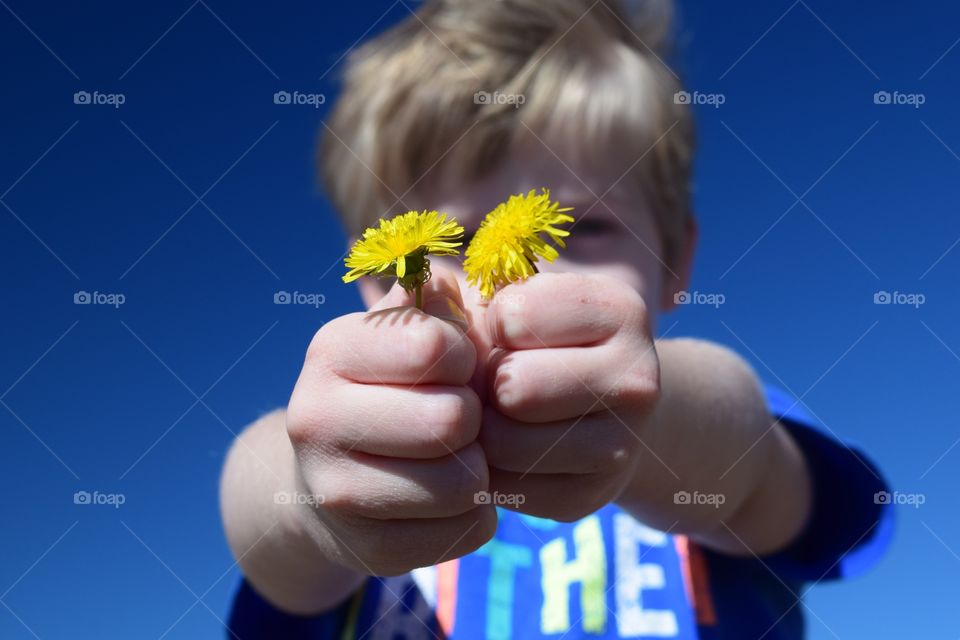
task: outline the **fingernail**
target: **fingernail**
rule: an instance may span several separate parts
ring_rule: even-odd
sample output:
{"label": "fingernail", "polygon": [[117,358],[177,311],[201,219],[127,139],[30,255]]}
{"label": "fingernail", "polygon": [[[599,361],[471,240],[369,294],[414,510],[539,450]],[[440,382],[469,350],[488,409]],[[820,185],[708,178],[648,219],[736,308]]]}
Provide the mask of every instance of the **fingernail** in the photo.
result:
{"label": "fingernail", "polygon": [[499,313],[501,321],[501,330],[505,339],[509,341],[514,341],[525,335],[527,331],[522,319],[522,307],[519,302],[511,298],[506,299],[497,303],[501,306]]}

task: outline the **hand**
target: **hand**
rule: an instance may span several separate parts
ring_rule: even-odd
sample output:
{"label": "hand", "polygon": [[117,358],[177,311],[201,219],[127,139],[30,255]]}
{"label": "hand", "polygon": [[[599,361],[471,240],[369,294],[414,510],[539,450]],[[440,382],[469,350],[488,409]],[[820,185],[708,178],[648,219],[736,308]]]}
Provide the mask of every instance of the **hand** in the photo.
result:
{"label": "hand", "polygon": [[610,277],[552,273],[542,273],[524,282],[503,288],[492,300],[486,314],[486,330],[494,347],[486,364],[489,398],[484,410],[479,439],[490,468],[490,491],[522,497],[522,505],[507,501],[503,506],[537,516],[569,522],[588,515],[616,498],[634,474],[638,452],[644,448],[640,435],[659,398],[659,366],[642,298],[633,289]]}
{"label": "hand", "polygon": [[304,490],[323,499],[305,511],[308,525],[337,562],[366,574],[393,575],[470,553],[488,540],[496,531],[497,517],[493,505],[478,505],[474,495],[488,489],[488,461],[476,440],[480,429],[481,401],[468,385],[476,365],[476,350],[465,332],[466,321],[459,289],[451,273],[435,267],[432,280],[424,288],[424,312],[413,308],[411,298],[397,286],[368,312],[339,317],[322,328],[314,337],[288,408],[287,430],[296,454]]}

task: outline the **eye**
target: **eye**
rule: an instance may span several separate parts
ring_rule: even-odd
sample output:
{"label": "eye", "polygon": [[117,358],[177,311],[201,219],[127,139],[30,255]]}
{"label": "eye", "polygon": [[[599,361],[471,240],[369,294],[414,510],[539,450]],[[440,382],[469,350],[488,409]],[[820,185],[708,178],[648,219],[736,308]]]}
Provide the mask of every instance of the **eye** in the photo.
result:
{"label": "eye", "polygon": [[608,221],[597,219],[584,219],[575,224],[573,231],[573,236],[596,236],[608,234],[615,232],[615,226]]}

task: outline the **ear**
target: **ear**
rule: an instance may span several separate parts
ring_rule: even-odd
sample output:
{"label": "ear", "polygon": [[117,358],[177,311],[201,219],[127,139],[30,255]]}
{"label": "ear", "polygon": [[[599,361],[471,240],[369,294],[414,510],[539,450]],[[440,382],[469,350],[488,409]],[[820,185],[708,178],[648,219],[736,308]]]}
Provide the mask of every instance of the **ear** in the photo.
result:
{"label": "ear", "polygon": [[693,261],[699,238],[699,229],[695,217],[691,215],[687,219],[684,230],[685,238],[681,254],[677,256],[673,270],[677,277],[665,270],[664,277],[665,281],[662,291],[661,309],[665,312],[674,309],[676,305],[675,297],[678,292],[687,291],[691,277]]}

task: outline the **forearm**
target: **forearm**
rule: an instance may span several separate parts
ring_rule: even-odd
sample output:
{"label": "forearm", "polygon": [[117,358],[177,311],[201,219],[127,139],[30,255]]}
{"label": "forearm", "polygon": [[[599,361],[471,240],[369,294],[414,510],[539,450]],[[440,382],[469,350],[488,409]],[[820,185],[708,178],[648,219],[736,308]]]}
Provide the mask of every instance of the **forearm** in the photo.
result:
{"label": "forearm", "polygon": [[260,419],[241,434],[229,452],[221,480],[221,511],[227,538],[239,566],[258,592],[280,609],[302,615],[314,614],[329,610],[342,602],[360,586],[365,577],[334,562],[325,550],[318,526],[309,527],[305,524],[311,516],[308,505],[298,504],[298,500],[278,501],[276,495],[296,496],[299,489],[296,459],[285,429],[285,411],[276,411]]}
{"label": "forearm", "polygon": [[[660,359],[662,393],[656,414],[639,433],[645,444],[635,474],[617,502],[626,510],[652,526],[689,535],[700,543],[722,552],[741,555],[772,553],[786,545],[801,531],[810,511],[810,482],[803,456],[785,429],[770,417],[756,376],[743,360],[724,348],[699,340],[667,340],[656,343]],[[674,498],[679,491],[690,495],[689,503]]]}

